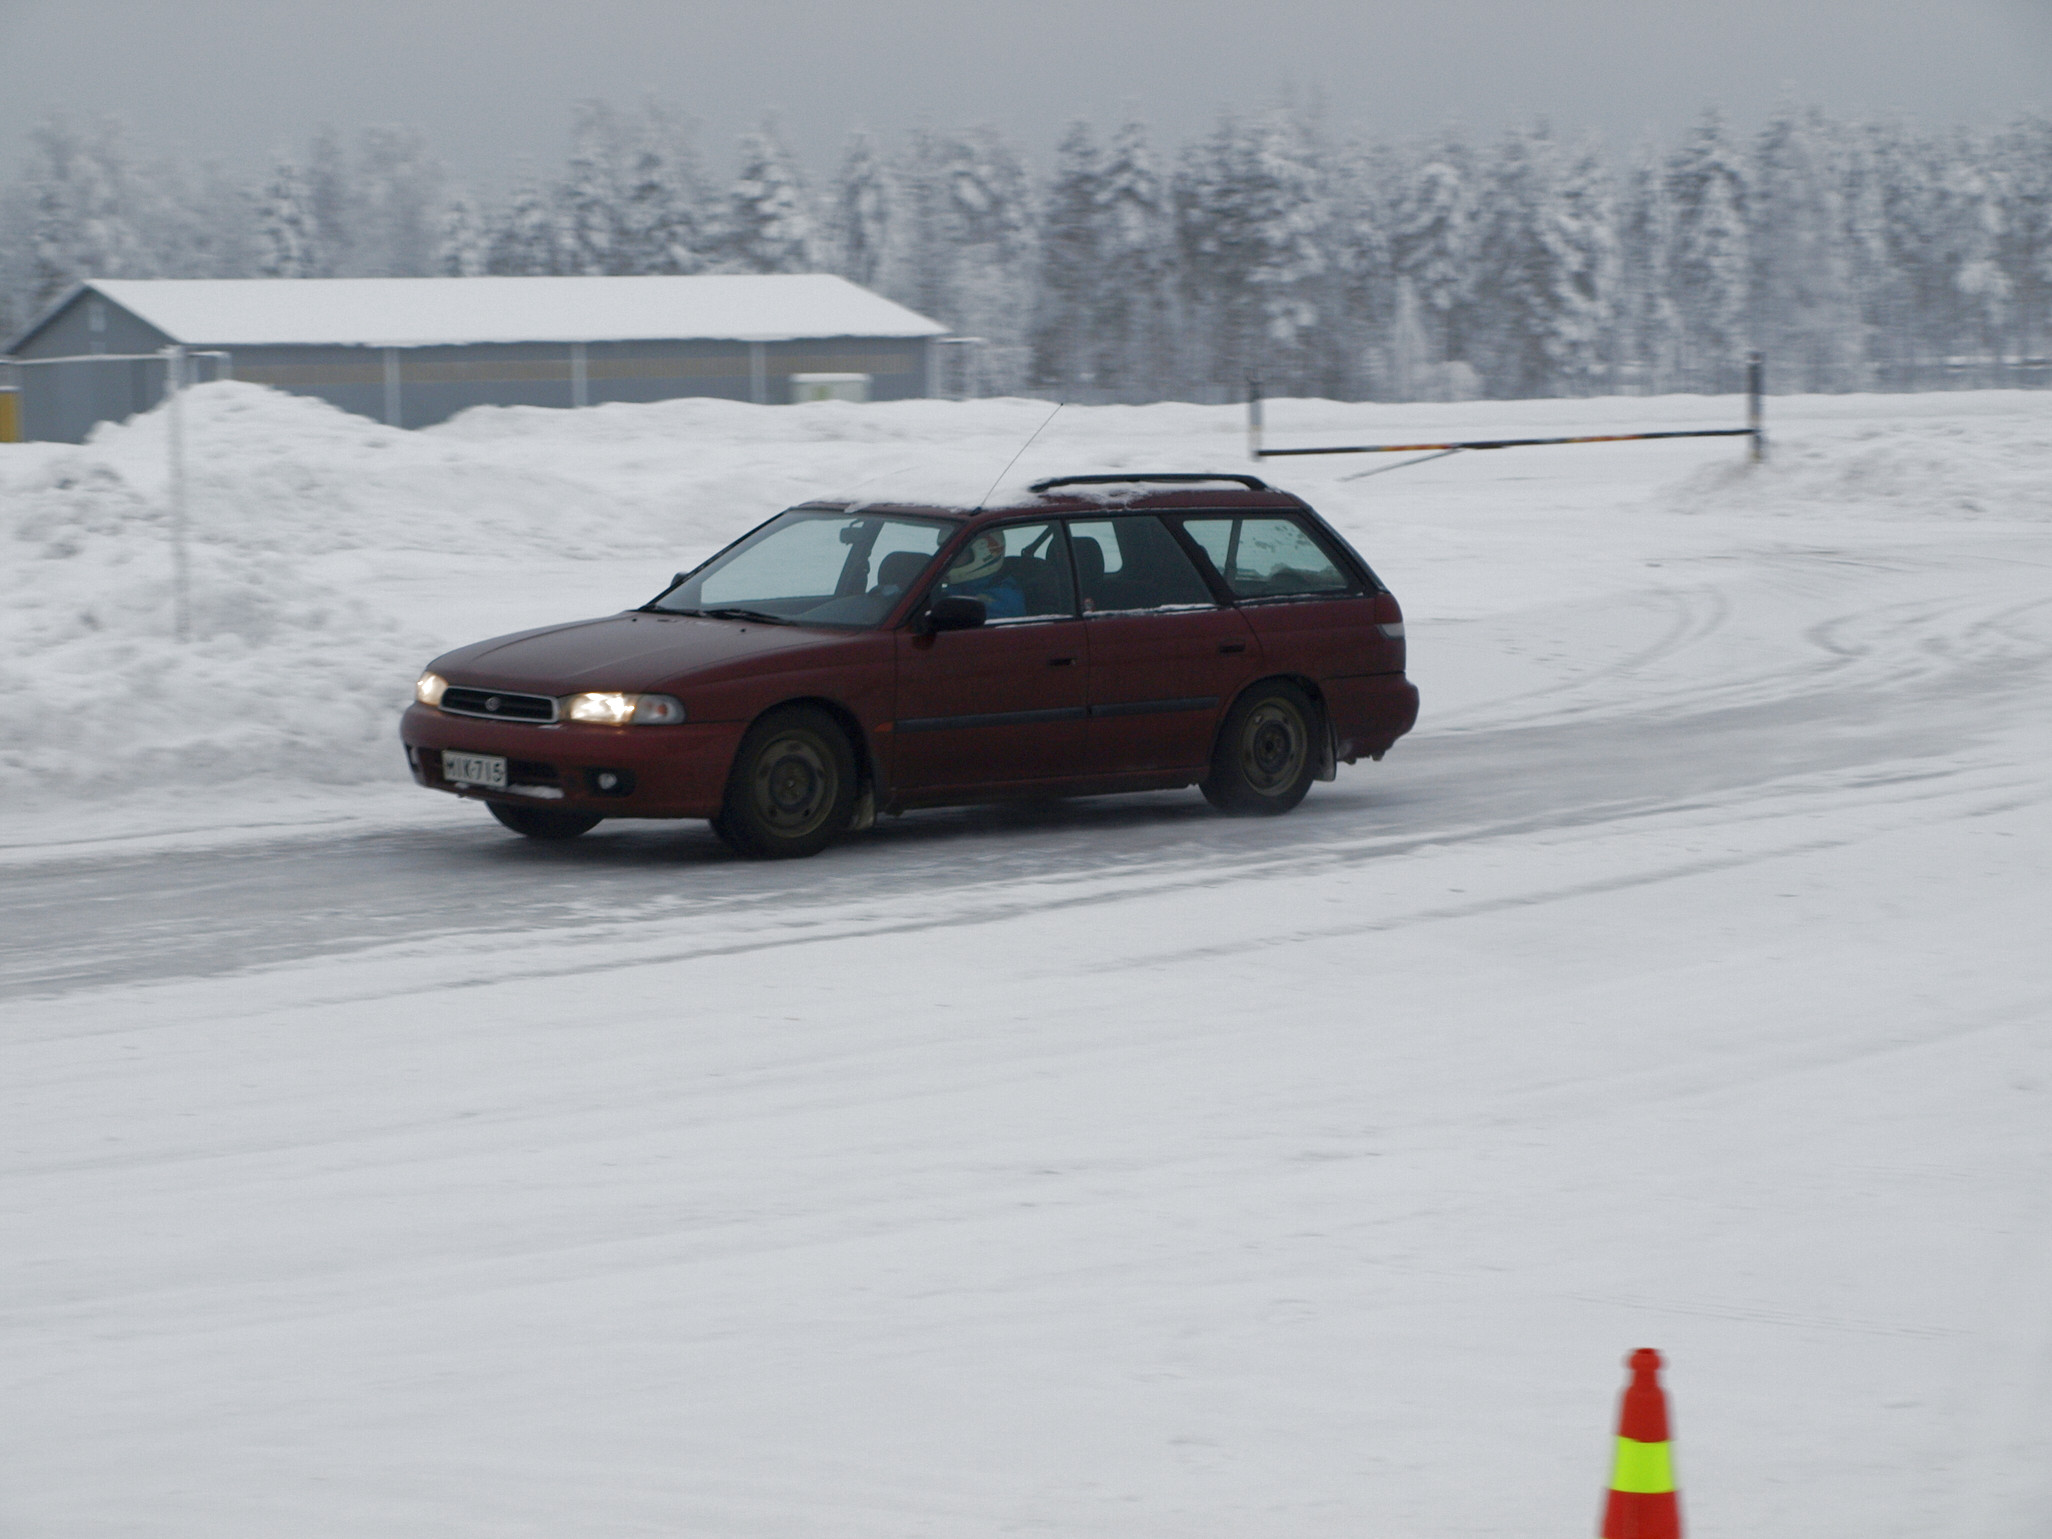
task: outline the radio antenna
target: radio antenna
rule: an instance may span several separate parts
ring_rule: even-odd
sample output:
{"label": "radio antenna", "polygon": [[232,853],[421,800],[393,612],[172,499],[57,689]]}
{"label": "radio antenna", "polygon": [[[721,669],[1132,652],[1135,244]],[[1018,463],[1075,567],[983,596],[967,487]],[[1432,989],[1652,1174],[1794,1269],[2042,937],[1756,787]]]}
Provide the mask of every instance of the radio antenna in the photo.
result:
{"label": "radio antenna", "polygon": [[1052,421],[1067,402],[1063,400],[1057,402],[1054,408],[999,473],[978,504],[976,511],[980,511],[1019,459]]}

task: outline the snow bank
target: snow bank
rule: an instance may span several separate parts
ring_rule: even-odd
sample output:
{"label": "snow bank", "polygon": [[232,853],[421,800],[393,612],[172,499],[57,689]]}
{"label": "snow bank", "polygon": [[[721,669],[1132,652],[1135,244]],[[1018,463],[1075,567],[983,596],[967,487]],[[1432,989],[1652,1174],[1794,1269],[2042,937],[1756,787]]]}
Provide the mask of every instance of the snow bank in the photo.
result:
{"label": "snow bank", "polygon": [[[0,447],[0,794],[14,807],[143,789],[215,788],[264,780],[359,786],[402,777],[392,723],[425,659],[464,639],[640,603],[669,576],[783,506],[812,497],[900,497],[965,503],[1018,493],[1037,476],[1110,470],[1246,468],[1243,414],[1237,406],[1053,407],[1043,401],[824,403],[770,408],[703,399],[585,409],[478,408],[436,428],[409,433],[248,383],[197,386],[187,397],[194,642],[173,646],[163,411],[102,428],[87,444]],[[1353,479],[1384,462],[1350,458],[1273,462],[1264,473],[1302,491],[1368,550],[1419,618],[1485,612],[1532,600],[1527,574],[1569,519],[1660,516],[1923,516],[2042,519],[2052,512],[2052,487],[2042,473],[2052,436],[2043,394],[1776,399],[1774,462],[1761,473],[1724,445],[1596,447],[1446,461],[1392,478]],[[1387,406],[1280,400],[1269,403],[1270,444],[1732,422],[1738,402],[1679,398]],[[1605,560],[1628,559],[1614,542],[1587,538],[1580,559],[1544,558],[1551,585],[1601,589]],[[1644,454],[1671,456],[1669,490],[1647,499]]]}
{"label": "snow bank", "polygon": [[[1977,392],[1968,398],[1864,396],[1826,398],[1842,415],[1835,432],[1816,432],[1813,411],[1804,412],[1804,430],[1776,442],[1764,474],[1737,463],[1704,466],[1675,490],[1676,505],[1700,512],[1735,511],[1776,512],[1793,517],[1832,505],[1890,517],[2043,521],[2052,518],[2052,400],[2037,392]],[[1924,415],[1928,403],[1957,402],[1955,410],[1936,420]],[[1917,408],[1904,412],[1904,401],[1917,402]]]}

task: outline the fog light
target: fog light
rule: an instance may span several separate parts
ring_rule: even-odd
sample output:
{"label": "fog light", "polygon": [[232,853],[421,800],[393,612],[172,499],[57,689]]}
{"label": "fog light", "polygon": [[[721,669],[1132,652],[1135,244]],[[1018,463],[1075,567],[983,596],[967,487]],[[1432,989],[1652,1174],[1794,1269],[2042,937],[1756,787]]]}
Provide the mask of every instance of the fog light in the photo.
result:
{"label": "fog light", "polygon": [[603,768],[588,768],[583,772],[587,787],[593,794],[612,797],[622,797],[632,794],[635,786],[635,778],[632,772],[623,769]]}

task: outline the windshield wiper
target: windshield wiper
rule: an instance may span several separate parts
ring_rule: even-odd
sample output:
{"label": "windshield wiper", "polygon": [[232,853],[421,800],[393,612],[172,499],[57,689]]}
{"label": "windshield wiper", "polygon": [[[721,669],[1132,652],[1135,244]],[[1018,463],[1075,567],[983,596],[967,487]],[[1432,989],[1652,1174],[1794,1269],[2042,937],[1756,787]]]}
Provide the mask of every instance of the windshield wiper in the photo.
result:
{"label": "windshield wiper", "polygon": [[695,617],[705,617],[785,625],[794,623],[790,618],[751,608],[732,606],[724,606],[702,609],[667,610],[662,612]]}

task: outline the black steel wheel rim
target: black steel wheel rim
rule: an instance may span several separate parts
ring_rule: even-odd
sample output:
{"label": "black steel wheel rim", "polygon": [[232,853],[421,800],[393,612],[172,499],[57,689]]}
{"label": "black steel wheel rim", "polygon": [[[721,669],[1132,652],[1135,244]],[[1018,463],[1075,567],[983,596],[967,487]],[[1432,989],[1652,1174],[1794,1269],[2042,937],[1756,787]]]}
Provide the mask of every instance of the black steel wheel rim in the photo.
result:
{"label": "black steel wheel rim", "polygon": [[752,779],[753,807],[765,826],[781,837],[796,838],[812,833],[827,820],[837,800],[839,776],[833,755],[827,746],[810,733],[790,732],[771,739],[758,754]]}
{"label": "black steel wheel rim", "polygon": [[1291,789],[1302,772],[1308,752],[1308,733],[1302,715],[1287,701],[1271,697],[1261,702],[1250,712],[1242,732],[1241,770],[1247,783],[1254,791],[1267,796],[1282,795]]}

